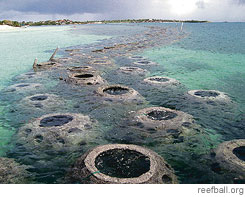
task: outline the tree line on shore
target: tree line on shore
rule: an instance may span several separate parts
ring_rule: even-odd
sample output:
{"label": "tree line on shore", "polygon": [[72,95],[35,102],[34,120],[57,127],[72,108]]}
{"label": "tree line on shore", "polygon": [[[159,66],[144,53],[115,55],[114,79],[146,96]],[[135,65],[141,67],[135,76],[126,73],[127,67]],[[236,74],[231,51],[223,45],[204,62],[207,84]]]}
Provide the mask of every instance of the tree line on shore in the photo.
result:
{"label": "tree line on shore", "polygon": [[210,21],[187,20],[172,20],[154,19],[135,19],[117,20],[110,20],[92,21],[74,21],[67,19],[61,19],[63,20],[59,20],[53,21],[51,20],[34,22],[30,21],[28,22],[22,21],[22,22],[7,20],[0,21],[0,25],[7,25],[16,27],[27,26],[33,26],[52,25],[61,25],[80,24],[99,24],[104,23],[102,24],[115,23],[150,23],[148,22],[155,23],[173,22],[196,23],[205,23]]}

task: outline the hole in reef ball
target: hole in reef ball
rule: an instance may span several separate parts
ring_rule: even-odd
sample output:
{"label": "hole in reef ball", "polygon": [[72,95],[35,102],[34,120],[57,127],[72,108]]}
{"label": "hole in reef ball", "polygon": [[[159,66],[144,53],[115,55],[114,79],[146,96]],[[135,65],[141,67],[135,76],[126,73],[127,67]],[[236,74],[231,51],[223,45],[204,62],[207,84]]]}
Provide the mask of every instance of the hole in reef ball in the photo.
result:
{"label": "hole in reef ball", "polygon": [[137,68],[134,68],[130,67],[132,68],[127,68],[124,70],[131,71],[137,70]]}
{"label": "hole in reef ball", "polygon": [[137,63],[146,65],[151,63],[152,62],[145,60],[147,61],[138,61]]}
{"label": "hole in reef ball", "polygon": [[32,76],[36,74],[37,73],[27,73],[24,75],[31,76]]}
{"label": "hole in reef ball", "polygon": [[110,88],[106,88],[103,92],[104,92],[111,95],[120,95],[128,93],[130,91],[126,88],[118,87],[108,87]]}
{"label": "hole in reef ball", "polygon": [[174,118],[178,115],[177,114],[169,111],[163,111],[156,110],[152,111],[147,114],[148,118],[152,119],[153,120],[169,120]]}
{"label": "hole in reef ball", "polygon": [[25,131],[28,135],[29,134],[32,132],[32,129],[27,129],[29,128],[25,129]]}
{"label": "hole in reef ball", "polygon": [[57,63],[52,62],[49,62],[48,65],[55,65]]}
{"label": "hole in reef ball", "polygon": [[21,84],[19,85],[15,86],[17,87],[28,87],[30,85],[28,84]]}
{"label": "hole in reef ball", "polygon": [[80,74],[82,75],[77,75],[74,77],[79,78],[90,78],[95,77],[91,74]]}
{"label": "hole in reef ball", "polygon": [[114,150],[109,150],[102,153],[96,158],[95,163],[97,169],[102,173],[112,177],[123,178],[131,178],[138,177],[147,172],[150,170],[150,159],[146,156],[136,151],[131,150],[117,149],[112,149]]}
{"label": "hole in reef ball", "polygon": [[165,175],[163,175],[162,178],[163,183],[171,183],[172,181],[172,180],[169,176]]}
{"label": "hole in reef ball", "polygon": [[211,91],[198,91],[194,93],[196,96],[207,97],[215,97],[219,96],[219,93]]}
{"label": "hole in reef ball", "polygon": [[43,136],[41,135],[36,135],[35,138],[36,142],[41,143],[43,140]]}
{"label": "hole in reef ball", "polygon": [[96,64],[105,64],[107,62],[103,60],[98,60],[93,62]]}
{"label": "hole in reef ball", "polygon": [[73,119],[73,117],[68,115],[55,115],[57,116],[52,116],[45,118],[40,121],[40,127],[45,127],[60,126],[64,125],[72,121]]}
{"label": "hole in reef ball", "polygon": [[130,58],[135,59],[143,59],[143,57],[141,56],[133,56]]}
{"label": "hole in reef ball", "polygon": [[43,108],[43,105],[39,103],[37,103],[33,105],[37,108]]}
{"label": "hole in reef ball", "polygon": [[189,122],[183,122],[182,126],[187,127],[187,128],[191,126],[191,123]]}
{"label": "hole in reef ball", "polygon": [[166,82],[170,80],[166,78],[159,78],[155,77],[157,78],[151,78],[148,80],[161,82]]}
{"label": "hole in reef ball", "polygon": [[47,99],[49,97],[47,96],[41,95],[43,96],[34,96],[29,99],[32,101],[43,101]]}
{"label": "hole in reef ball", "polygon": [[242,146],[238,147],[233,150],[233,154],[235,154],[240,160],[245,161],[245,146]]}
{"label": "hole in reef ball", "polygon": [[84,69],[88,69],[90,67],[86,66],[80,66],[78,67],[74,67],[70,69],[73,70],[77,70]]}

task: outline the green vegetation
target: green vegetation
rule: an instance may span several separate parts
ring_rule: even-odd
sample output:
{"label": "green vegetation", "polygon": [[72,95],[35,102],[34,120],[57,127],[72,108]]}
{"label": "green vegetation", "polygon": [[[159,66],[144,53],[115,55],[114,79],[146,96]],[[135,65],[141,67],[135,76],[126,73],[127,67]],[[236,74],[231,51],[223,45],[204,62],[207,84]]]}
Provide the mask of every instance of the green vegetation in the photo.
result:
{"label": "green vegetation", "polygon": [[186,20],[185,21],[179,20],[171,20],[153,19],[140,19],[134,20],[136,19],[115,20],[111,20],[93,21],[72,21],[68,19],[62,19],[64,20],[59,20],[53,21],[49,20],[45,21],[33,22],[32,21],[28,22],[23,21],[21,22],[6,20],[0,21],[0,25],[8,25],[16,27],[27,26],[33,26],[52,25],[67,25],[74,24],[72,25],[81,24],[99,24],[118,23],[155,23],[174,22],[195,23],[205,23],[209,21]]}
{"label": "green vegetation", "polygon": [[4,20],[2,21],[0,21],[0,25],[7,25],[16,27],[20,27],[21,25],[22,24],[16,21]]}

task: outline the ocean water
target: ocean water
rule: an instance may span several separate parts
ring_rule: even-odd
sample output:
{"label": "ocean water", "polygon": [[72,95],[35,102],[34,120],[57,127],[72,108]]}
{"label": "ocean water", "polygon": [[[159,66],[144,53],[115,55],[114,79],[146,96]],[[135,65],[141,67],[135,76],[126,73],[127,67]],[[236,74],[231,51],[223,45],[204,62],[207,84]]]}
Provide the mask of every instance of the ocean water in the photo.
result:
{"label": "ocean water", "polygon": [[[185,24],[183,29],[191,34],[191,35],[177,43],[168,46],[147,51],[143,54],[162,65],[163,69],[165,69],[164,75],[177,79],[186,86],[189,90],[196,89],[218,90],[229,94],[233,100],[238,102],[241,109],[244,113],[245,108],[244,107],[245,100],[244,96],[245,84],[245,51],[244,47],[245,43],[243,36],[245,32],[245,23],[207,23],[203,24]],[[152,73],[153,76],[158,73]]]}
{"label": "ocean water", "polygon": [[[101,144],[119,143],[136,144],[150,148],[165,158],[175,171],[180,183],[234,183],[231,174],[225,174],[215,171],[213,159],[211,153],[221,142],[234,139],[244,139],[245,121],[245,102],[244,98],[245,86],[245,60],[244,37],[245,25],[241,23],[225,23],[185,24],[182,33],[180,29],[180,24],[119,24],[97,25],[84,25],[75,27],[38,27],[26,32],[0,33],[0,49],[4,55],[0,54],[1,64],[0,82],[2,90],[0,94],[0,155],[13,158],[20,163],[31,166],[28,171],[32,174],[33,183],[61,183],[67,171],[77,158],[89,149]],[[97,120],[99,126],[94,129],[96,136],[83,143],[77,150],[49,150],[48,157],[45,152],[38,152],[38,148],[29,144],[20,144],[18,137],[18,130],[34,119],[46,114],[53,113],[81,113]],[[105,101],[96,95],[97,86],[74,86],[61,79],[67,79],[67,72],[63,69],[45,71],[36,73],[35,77],[27,77],[21,78],[22,74],[32,69],[33,60],[37,57],[41,61],[45,61],[49,58],[56,46],[60,46],[59,57],[70,57],[65,48],[80,48],[79,56],[70,56],[75,60],[64,64],[64,67],[83,65],[93,66],[108,83],[125,85],[133,88],[142,95],[144,101],[128,104]],[[187,137],[185,140],[177,139],[172,143],[166,143],[151,137],[145,138],[139,135],[137,129],[130,127],[130,117],[136,110],[152,106],[160,106],[183,111],[192,115],[196,123],[199,127],[197,135]],[[56,94],[63,101],[65,105],[54,106],[45,110],[26,107],[22,104],[23,98],[38,93]],[[232,102],[224,103],[206,103],[198,101],[189,97],[187,91],[195,89],[218,90],[226,93],[230,98]],[[146,75],[129,75],[121,73],[118,69],[123,66],[136,66],[130,56],[140,55],[156,64],[138,67],[147,70]],[[167,76],[178,80],[181,84],[175,87],[159,88],[144,83],[143,79],[150,76]],[[17,83],[41,83],[43,87],[35,90],[18,92],[5,91],[8,86]],[[114,63],[110,66],[106,66],[91,64],[90,60],[108,58]],[[97,53],[92,51],[112,46],[116,47],[101,53]]]}
{"label": "ocean water", "polygon": [[[12,83],[12,78],[17,75],[24,73],[31,70],[35,58],[38,58],[39,63],[40,62],[46,61],[50,58],[56,47],[64,48],[66,47],[93,43],[99,40],[109,38],[109,36],[101,35],[96,35],[88,34],[81,30],[79,34],[75,35],[72,34],[72,29],[77,28],[73,26],[64,26],[52,27],[46,26],[48,27],[29,27],[29,28],[14,32],[0,32],[0,61],[1,59],[0,68],[0,89],[2,89],[8,85]],[[2,121],[1,119],[0,130],[0,155],[4,155],[6,150],[5,147],[9,142],[11,137],[14,132],[12,128],[7,124],[6,120]],[[1,108],[0,112],[1,116],[4,116],[4,110]],[[58,52],[57,57],[61,56]]]}
{"label": "ocean water", "polygon": [[9,81],[13,77],[18,74],[23,73],[31,69],[35,58],[38,58],[39,62],[47,61],[57,47],[63,48],[77,45],[93,43],[99,40],[104,39],[110,37],[108,36],[87,34],[81,30],[79,34],[74,35],[71,30],[77,28],[74,26],[64,26],[52,27],[46,26],[48,27],[30,27],[21,31],[11,32],[0,32],[0,42],[1,50],[0,57],[1,61],[0,68],[0,89],[4,87]]}

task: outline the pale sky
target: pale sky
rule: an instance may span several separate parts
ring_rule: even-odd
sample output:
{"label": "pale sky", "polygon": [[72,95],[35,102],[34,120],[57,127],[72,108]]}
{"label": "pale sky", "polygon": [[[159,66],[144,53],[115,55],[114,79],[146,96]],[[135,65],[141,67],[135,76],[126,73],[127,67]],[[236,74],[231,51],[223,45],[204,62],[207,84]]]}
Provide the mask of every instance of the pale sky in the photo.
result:
{"label": "pale sky", "polygon": [[56,20],[66,18],[73,20],[78,20],[82,21],[87,20],[130,19],[148,18],[161,19],[176,19],[189,20],[193,19],[198,20],[221,21],[245,22],[245,0],[0,0],[0,20],[7,19],[12,20],[23,21]]}

